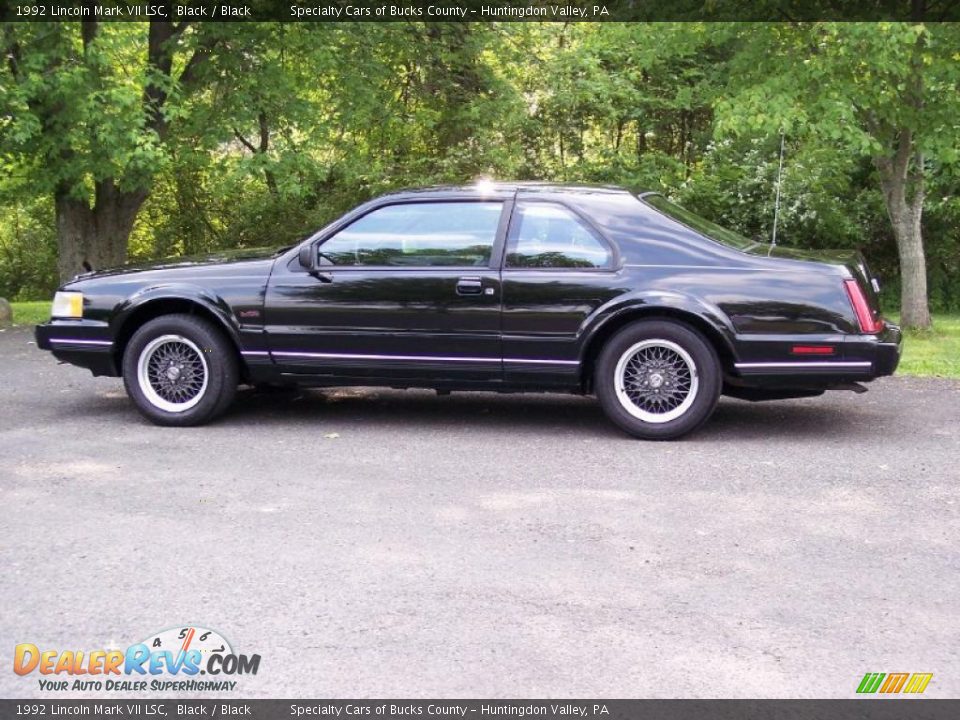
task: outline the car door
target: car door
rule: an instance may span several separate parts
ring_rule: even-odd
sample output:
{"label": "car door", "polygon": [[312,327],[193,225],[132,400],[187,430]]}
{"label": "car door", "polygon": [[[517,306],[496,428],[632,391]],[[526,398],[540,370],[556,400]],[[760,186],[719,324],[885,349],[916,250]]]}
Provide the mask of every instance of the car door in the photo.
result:
{"label": "car door", "polygon": [[266,325],[272,357],[284,372],[300,375],[419,380],[498,381],[502,379],[500,330],[501,288],[496,259],[505,234],[509,200],[460,198],[431,201],[388,202],[377,206],[316,243],[319,267],[311,275],[295,260],[275,270],[268,287],[265,304]]}
{"label": "car door", "polygon": [[502,272],[504,377],[506,382],[566,385],[576,384],[580,377],[580,333],[585,321],[598,307],[624,291],[617,270],[619,261],[616,249],[577,212],[561,202],[518,198],[512,215]]}

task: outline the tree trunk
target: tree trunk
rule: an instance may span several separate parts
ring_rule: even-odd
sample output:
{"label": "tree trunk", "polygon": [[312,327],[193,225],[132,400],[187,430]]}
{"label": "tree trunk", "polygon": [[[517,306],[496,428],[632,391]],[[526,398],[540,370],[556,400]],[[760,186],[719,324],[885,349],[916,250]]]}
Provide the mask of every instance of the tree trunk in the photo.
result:
{"label": "tree trunk", "polygon": [[59,255],[58,266],[61,281],[66,282],[77,274],[92,269],[96,270],[120,265],[126,261],[128,239],[138,212],[147,196],[145,191],[121,192],[112,181],[97,183],[94,205],[92,209],[86,200],[79,200],[70,196],[63,187],[56,193],[55,204]]}
{"label": "tree trunk", "polygon": [[[260,154],[265,156],[268,151],[269,147],[270,134],[268,120],[265,112],[261,110],[258,115],[258,122],[260,134],[260,141],[259,150]],[[275,175],[265,161],[264,171],[265,179],[268,189],[272,196],[276,197],[278,194],[278,187]]]}
{"label": "tree trunk", "polygon": [[[875,165],[878,169],[885,202],[898,248],[901,277],[901,325],[910,328],[929,328],[931,324],[928,301],[926,262],[922,236],[922,215],[925,196],[925,177],[924,158],[915,141],[913,129],[906,127],[892,128],[888,127],[873,135],[895,140],[895,151],[888,155],[875,158]],[[924,103],[923,61],[922,52],[926,44],[926,33],[919,33],[911,59],[911,73],[903,91],[902,102],[916,112],[922,114]],[[922,2],[915,0],[912,4],[914,13],[925,11]],[[873,122],[875,132],[879,127]],[[894,148],[891,142],[887,147]]]}
{"label": "tree trunk", "polygon": [[899,254],[901,281],[901,323],[904,327],[927,328],[931,325],[928,303],[928,299],[925,255],[921,231],[922,201],[915,200],[888,207]]}
{"label": "tree trunk", "polygon": [[891,223],[899,254],[901,281],[901,323],[904,327],[919,328],[930,328],[931,322],[928,303],[926,265],[921,226],[924,197],[924,162],[922,154],[914,150],[912,135],[908,130],[901,130],[898,135],[896,153],[891,157],[875,157],[875,165],[878,169],[886,207]]}

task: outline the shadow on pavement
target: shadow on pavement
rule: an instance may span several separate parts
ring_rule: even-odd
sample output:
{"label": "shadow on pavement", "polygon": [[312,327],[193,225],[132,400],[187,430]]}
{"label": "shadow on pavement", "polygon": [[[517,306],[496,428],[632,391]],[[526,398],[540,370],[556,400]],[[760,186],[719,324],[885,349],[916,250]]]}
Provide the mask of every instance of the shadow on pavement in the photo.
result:
{"label": "shadow on pavement", "polygon": [[[454,393],[448,397],[421,390],[400,391],[365,388],[342,388],[262,392],[241,388],[232,407],[213,427],[292,427],[313,421],[373,429],[441,432],[448,429],[509,433],[541,434],[546,438],[588,435],[592,437],[631,440],[607,420],[596,399],[569,395],[535,394]],[[842,405],[829,395],[809,400],[753,403],[723,398],[711,419],[687,440],[698,442],[802,438],[822,440],[877,439],[885,432],[882,422],[865,422],[855,406]],[[49,415],[122,424],[136,422],[150,425],[138,415],[120,388],[114,391],[57,398],[56,407],[48,407]]]}
{"label": "shadow on pavement", "polygon": [[[545,436],[556,437],[557,433],[582,434],[630,441],[629,437],[609,422],[595,399],[575,396],[543,394],[523,394],[455,393],[449,396],[439,396],[423,391],[381,391],[374,389],[336,389],[262,393],[243,390],[222,422],[233,424],[281,424],[318,418],[348,424],[358,423],[391,427],[431,429],[472,426],[486,430],[543,432]],[[753,439],[792,436],[827,439],[880,436],[880,429],[859,423],[856,413],[830,403],[827,398],[798,402],[751,403],[724,398],[707,424],[689,438],[698,441]]]}

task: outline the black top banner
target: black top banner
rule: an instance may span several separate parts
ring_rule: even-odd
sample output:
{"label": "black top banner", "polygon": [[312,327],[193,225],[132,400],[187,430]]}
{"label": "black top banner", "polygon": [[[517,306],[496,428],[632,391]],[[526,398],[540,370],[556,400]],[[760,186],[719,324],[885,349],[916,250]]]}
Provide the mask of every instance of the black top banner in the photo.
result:
{"label": "black top banner", "polygon": [[318,22],[507,22],[716,21],[790,22],[826,20],[839,21],[880,21],[939,22],[960,20],[960,0],[607,0],[570,0],[563,2],[532,0],[252,0],[245,2],[224,2],[209,0],[152,1],[114,0],[0,0],[0,19],[7,22],[104,21],[238,22],[251,21]]}

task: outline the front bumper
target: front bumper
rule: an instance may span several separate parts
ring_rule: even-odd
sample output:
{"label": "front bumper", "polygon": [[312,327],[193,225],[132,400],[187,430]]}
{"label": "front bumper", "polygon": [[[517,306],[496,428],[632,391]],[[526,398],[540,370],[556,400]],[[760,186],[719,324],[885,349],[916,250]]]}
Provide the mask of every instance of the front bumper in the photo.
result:
{"label": "front bumper", "polygon": [[50,351],[60,361],[88,369],[96,376],[119,376],[119,371],[113,338],[109,335],[109,326],[103,322],[88,320],[51,320],[35,327],[35,337],[38,348]]}

